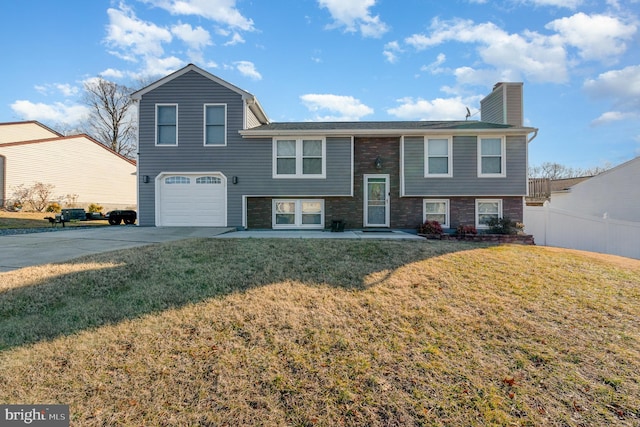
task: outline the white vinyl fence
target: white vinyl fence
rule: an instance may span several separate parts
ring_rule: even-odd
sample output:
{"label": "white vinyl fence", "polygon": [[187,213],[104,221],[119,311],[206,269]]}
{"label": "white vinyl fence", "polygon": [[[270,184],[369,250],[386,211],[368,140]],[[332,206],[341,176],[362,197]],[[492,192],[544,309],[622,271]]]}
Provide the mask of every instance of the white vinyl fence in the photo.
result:
{"label": "white vinyl fence", "polygon": [[640,259],[640,222],[632,222],[609,219],[606,215],[602,218],[578,214],[560,209],[553,208],[546,202],[544,206],[526,206],[524,212],[525,232],[533,235],[537,245],[551,246],[583,250],[618,255],[633,258]]}

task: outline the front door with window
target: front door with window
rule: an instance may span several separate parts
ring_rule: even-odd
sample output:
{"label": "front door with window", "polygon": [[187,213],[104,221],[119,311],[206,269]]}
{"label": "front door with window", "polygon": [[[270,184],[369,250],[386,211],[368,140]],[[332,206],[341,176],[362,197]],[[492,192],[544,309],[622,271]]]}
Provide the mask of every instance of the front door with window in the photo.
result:
{"label": "front door with window", "polygon": [[389,175],[364,175],[364,223],[365,227],[389,227],[389,206],[390,202],[389,187]]}

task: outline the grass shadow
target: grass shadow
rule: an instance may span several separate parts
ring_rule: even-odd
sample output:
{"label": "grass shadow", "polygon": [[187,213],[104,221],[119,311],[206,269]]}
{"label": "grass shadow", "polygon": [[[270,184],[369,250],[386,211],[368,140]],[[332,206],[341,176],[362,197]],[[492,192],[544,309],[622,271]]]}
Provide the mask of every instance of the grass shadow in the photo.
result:
{"label": "grass shadow", "polygon": [[[79,258],[58,266],[68,266],[68,271],[49,278],[36,275],[30,283],[22,284],[0,293],[0,350],[51,339],[153,313],[270,284],[288,281],[358,290],[366,288],[366,276],[383,271],[390,272],[406,264],[452,252],[478,248],[478,244],[395,241],[334,241],[298,239],[190,239]],[[77,265],[89,262],[110,267],[83,269]],[[20,271],[5,274],[21,275]],[[24,279],[13,276],[14,281]]]}

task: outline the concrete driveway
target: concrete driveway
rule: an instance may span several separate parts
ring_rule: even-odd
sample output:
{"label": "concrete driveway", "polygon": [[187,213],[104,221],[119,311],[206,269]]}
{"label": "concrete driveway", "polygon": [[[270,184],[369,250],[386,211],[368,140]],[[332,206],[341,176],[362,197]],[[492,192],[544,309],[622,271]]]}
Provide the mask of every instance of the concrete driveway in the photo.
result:
{"label": "concrete driveway", "polygon": [[346,231],[342,233],[334,233],[323,231],[243,231],[235,232],[236,228],[198,227],[157,227],[116,226],[75,229],[70,229],[26,234],[0,235],[0,273],[31,266],[65,261],[87,255],[163,242],[173,241],[190,238],[322,238],[336,239],[406,239],[426,240],[416,235],[395,230]]}
{"label": "concrete driveway", "polygon": [[235,230],[235,228],[185,227],[157,227],[117,226],[115,227],[103,227],[61,230],[46,232],[8,235],[0,236],[0,272],[5,272],[31,266],[65,261],[86,255],[142,246],[150,244],[199,237],[212,237]]}

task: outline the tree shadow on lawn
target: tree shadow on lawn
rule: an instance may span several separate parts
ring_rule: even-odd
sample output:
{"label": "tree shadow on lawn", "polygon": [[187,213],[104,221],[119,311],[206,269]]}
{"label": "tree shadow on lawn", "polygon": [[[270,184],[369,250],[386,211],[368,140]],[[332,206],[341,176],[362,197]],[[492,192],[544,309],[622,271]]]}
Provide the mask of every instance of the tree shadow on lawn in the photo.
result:
{"label": "tree shadow on lawn", "polygon": [[[303,283],[310,286],[331,286],[357,291],[372,285],[366,278],[373,273],[384,272],[390,274],[403,265],[449,253],[487,246],[470,243],[413,241],[282,239],[190,239],[177,242],[159,244],[84,257],[58,265],[71,267],[70,272],[47,278],[36,277],[33,281],[0,293],[0,350],[51,339],[153,313],[270,284],[289,281]],[[106,265],[99,269],[82,269],[82,263]]]}

